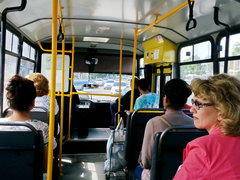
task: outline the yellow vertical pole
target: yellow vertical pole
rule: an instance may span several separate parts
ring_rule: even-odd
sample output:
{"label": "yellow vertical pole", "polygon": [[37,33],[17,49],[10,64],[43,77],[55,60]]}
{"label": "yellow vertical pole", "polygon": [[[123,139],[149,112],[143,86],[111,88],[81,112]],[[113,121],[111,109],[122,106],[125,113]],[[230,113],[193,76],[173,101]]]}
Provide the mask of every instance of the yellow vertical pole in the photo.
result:
{"label": "yellow vertical pole", "polygon": [[134,88],[135,80],[134,76],[135,78],[136,64],[136,52],[137,46],[138,32],[138,28],[135,28],[134,31],[134,43],[133,56],[132,71],[132,81],[131,88],[132,86],[131,92],[131,96],[130,109],[131,113],[133,111],[133,107],[134,93]]}
{"label": "yellow vertical pole", "polygon": [[[121,104],[121,93],[122,79],[122,53],[123,41],[121,37],[120,42],[120,54],[119,69],[119,95],[120,93],[118,100],[118,112],[120,112]],[[120,116],[118,113],[118,124],[120,121]]]}
{"label": "yellow vertical pole", "polygon": [[68,133],[67,138],[70,139],[71,123],[71,118],[72,102],[72,97],[73,93],[72,95],[73,87],[73,78],[74,74],[73,76],[74,68],[74,57],[75,49],[74,51],[75,45],[75,37],[72,37],[72,62],[70,68],[71,68],[71,72],[70,85],[70,92],[69,107],[69,116],[68,123],[69,121],[68,128]]}
{"label": "yellow vertical pole", "polygon": [[[61,94],[61,103],[60,120],[60,132],[59,153],[59,167],[60,175],[62,175],[62,150],[63,134],[63,127],[64,111],[64,84],[65,68],[65,39],[63,39],[62,42],[62,76],[61,87],[62,85],[61,89],[62,93]],[[63,32],[64,33],[65,33],[64,28],[64,24],[62,24]]]}
{"label": "yellow vertical pole", "polygon": [[51,70],[50,97],[50,113],[49,130],[49,134],[48,153],[48,159],[47,176],[47,180],[52,180],[52,176],[53,158],[53,153],[54,135],[54,131],[55,111],[55,98],[56,78],[56,70],[57,50],[57,16],[58,0],[52,0],[52,47],[51,66]]}

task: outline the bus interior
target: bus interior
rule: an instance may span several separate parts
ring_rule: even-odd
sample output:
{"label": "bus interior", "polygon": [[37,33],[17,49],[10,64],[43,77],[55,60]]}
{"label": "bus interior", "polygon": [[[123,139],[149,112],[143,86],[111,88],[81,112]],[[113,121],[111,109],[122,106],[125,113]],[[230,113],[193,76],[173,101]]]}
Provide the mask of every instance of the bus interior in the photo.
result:
{"label": "bus interior", "polygon": [[[130,81],[136,76],[140,78],[146,78],[151,84],[151,91],[160,95],[160,110],[162,110],[163,87],[166,82],[173,78],[180,78],[189,83],[195,78],[206,78],[211,75],[221,73],[227,73],[240,78],[240,21],[239,14],[240,0],[213,0],[209,1],[203,0],[123,0],[119,1],[109,0],[25,0],[0,0],[1,31],[0,92],[0,104],[2,117],[7,105],[5,88],[8,81],[15,73],[24,77],[34,72],[40,72],[46,76],[50,83],[50,98],[56,98],[61,111],[56,117],[50,112],[50,122],[57,120],[61,127],[59,143],[60,151],[59,155],[60,161],[58,175],[49,175],[48,180],[53,179],[69,180],[86,179],[101,180],[106,178],[103,169],[103,164],[106,159],[106,145],[111,132],[110,126],[113,126],[109,107],[111,103],[131,89]],[[112,179],[128,179],[126,175],[115,175]],[[54,129],[54,123],[50,123],[50,134]],[[133,104],[129,111],[133,112]],[[52,173],[50,167],[48,174]]]}

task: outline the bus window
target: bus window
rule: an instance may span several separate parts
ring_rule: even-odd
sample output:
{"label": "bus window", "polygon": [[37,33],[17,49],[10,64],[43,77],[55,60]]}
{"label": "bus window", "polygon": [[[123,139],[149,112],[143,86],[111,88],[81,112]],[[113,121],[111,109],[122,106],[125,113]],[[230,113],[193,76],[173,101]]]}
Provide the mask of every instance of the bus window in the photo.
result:
{"label": "bus window", "polygon": [[[228,74],[232,75],[236,77],[240,78],[240,62],[238,58],[234,58],[235,56],[239,56],[240,54],[240,42],[239,37],[240,39],[240,33],[236,34],[230,35],[229,40],[229,52],[228,56],[232,58],[230,59],[228,59],[228,71],[227,69]],[[220,58],[224,58],[225,56],[226,37],[223,37],[220,42],[220,46],[222,47],[220,53]],[[220,61],[220,73],[223,73],[224,71],[224,60]]]}
{"label": "bus window", "polygon": [[22,55],[23,56],[27,58],[30,58],[30,46],[25,42],[23,42],[23,46]]}
{"label": "bus window", "polygon": [[210,41],[206,41],[204,42],[195,44],[191,46],[183,47],[180,51],[180,62],[186,62],[197,61],[209,59],[211,58],[211,45]]}
{"label": "bus window", "polygon": [[6,54],[5,57],[5,63],[6,61],[5,65],[4,78],[4,88],[3,105],[3,109],[6,109],[7,107],[7,103],[5,95],[6,93],[5,89],[9,80],[12,76],[16,74],[17,68],[17,63],[18,59],[17,57]]}
{"label": "bus window", "polygon": [[[50,83],[51,75],[51,54],[45,53],[42,54],[41,68],[41,72],[49,81]],[[62,91],[62,57],[61,55],[57,55],[56,70],[56,92],[61,91]],[[65,63],[64,70],[65,68],[64,74],[65,72],[64,79],[64,92],[67,92],[69,89],[69,74],[70,68],[69,70],[70,61],[70,57],[69,55],[65,55]]]}
{"label": "bus window", "polygon": [[[85,73],[75,72],[74,75],[74,85],[77,91],[80,92],[92,93],[105,94],[117,94],[119,93],[118,89],[119,81],[119,76],[118,74],[98,73]],[[109,102],[113,101],[118,97],[105,96],[101,96],[91,95],[87,96],[79,95],[80,100],[81,99],[85,99],[87,97],[91,100],[95,102]],[[126,93],[127,91],[131,89],[130,86],[131,75],[122,74],[122,82],[121,93],[122,95]]]}
{"label": "bus window", "polygon": [[142,79],[140,78],[145,78],[144,69],[145,65],[144,64],[144,58],[141,58],[139,61],[139,78]]}
{"label": "bus window", "polygon": [[12,41],[12,33],[11,32],[7,30],[6,33],[6,48],[5,46],[6,50],[7,50],[11,51]]}
{"label": "bus window", "polygon": [[19,74],[24,77],[28,75],[29,74],[33,73],[34,69],[34,65],[35,65],[33,62],[22,59],[21,58],[20,69]]}
{"label": "bus window", "polygon": [[228,74],[232,75],[240,79],[240,60],[231,60],[233,61],[229,61],[228,64]]}
{"label": "bus window", "polygon": [[189,84],[190,84],[192,79],[197,78],[206,78],[211,75],[213,75],[213,63],[199,63],[197,64],[192,64],[188,65],[180,66],[180,75],[181,79],[183,79]]}
{"label": "bus window", "polygon": [[[238,56],[240,55],[240,34],[233,34],[235,35],[230,35],[229,42],[229,53],[228,55],[229,57]],[[225,57],[225,47],[226,39],[227,38],[223,37],[220,42],[221,49],[220,54],[220,58],[221,58]]]}

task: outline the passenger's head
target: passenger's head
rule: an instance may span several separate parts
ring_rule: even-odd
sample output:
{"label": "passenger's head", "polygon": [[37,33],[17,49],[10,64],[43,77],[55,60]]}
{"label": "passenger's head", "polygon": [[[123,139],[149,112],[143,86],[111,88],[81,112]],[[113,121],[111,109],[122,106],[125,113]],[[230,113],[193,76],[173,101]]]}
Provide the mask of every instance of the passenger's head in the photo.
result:
{"label": "passenger's head", "polygon": [[[139,84],[139,80],[138,77],[134,77],[134,89],[138,89]],[[130,88],[132,84],[132,78],[130,81]]]}
{"label": "passenger's head", "polygon": [[36,90],[34,85],[32,81],[22,77],[18,75],[14,75],[10,80],[9,83],[6,88],[7,94],[6,94],[8,102],[10,108],[14,110],[27,112],[31,110],[31,109],[34,105],[34,101],[36,97]]}
{"label": "passenger's head", "polygon": [[165,97],[164,102],[164,106],[167,106],[164,108],[171,108],[175,110],[179,110],[183,108],[186,103],[188,98],[191,94],[192,93],[190,89],[188,84],[183,80],[179,79],[172,79],[166,83],[163,90],[164,92]]}
{"label": "passenger's head", "polygon": [[36,87],[37,96],[41,96],[48,95],[49,91],[49,83],[47,78],[40,73],[33,73],[27,76],[28,79],[33,81],[34,82],[34,86]]}
{"label": "passenger's head", "polygon": [[140,92],[143,91],[148,91],[150,89],[148,81],[145,79],[140,79],[138,83],[139,83],[139,87],[138,87]]}
{"label": "passenger's head", "polygon": [[225,74],[215,75],[210,77],[206,80],[198,79],[194,79],[191,84],[191,88],[194,94],[193,102],[193,106],[191,110],[194,114],[194,119],[195,119],[194,123],[197,128],[206,129],[210,131],[216,127],[220,127],[221,131],[226,135],[233,136],[240,136],[240,81],[236,78],[232,76]]}

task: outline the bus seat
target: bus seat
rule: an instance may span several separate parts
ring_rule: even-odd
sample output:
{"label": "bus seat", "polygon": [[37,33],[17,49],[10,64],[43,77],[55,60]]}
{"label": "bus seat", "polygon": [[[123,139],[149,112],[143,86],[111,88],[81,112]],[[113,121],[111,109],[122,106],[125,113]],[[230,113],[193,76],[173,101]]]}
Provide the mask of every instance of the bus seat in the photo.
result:
{"label": "bus seat", "polygon": [[191,110],[189,109],[182,109],[183,112],[190,117],[193,117],[193,113],[189,111]]}
{"label": "bus seat", "polygon": [[33,119],[41,120],[41,121],[46,123],[49,124],[49,113],[48,109],[44,108],[46,107],[35,106],[31,111],[30,113],[31,113],[32,120]]}
{"label": "bus seat", "polygon": [[141,149],[144,135],[145,127],[148,121],[149,120],[154,117],[162,115],[163,113],[150,112],[146,113],[140,111],[162,111],[162,109],[140,109],[136,111],[135,111],[131,114],[128,117],[126,131],[126,151],[125,158],[127,162],[127,169],[130,171],[135,169],[135,168],[138,164],[138,159]]}
{"label": "bus seat", "polygon": [[[43,180],[43,148],[44,148],[42,132],[37,130],[32,126],[28,124],[24,123],[10,123],[0,122],[0,161],[1,159],[0,173],[1,179],[8,179],[15,180],[19,179],[30,180]],[[6,127],[2,130],[2,126],[24,126],[28,128],[26,131],[17,131],[7,130]]]}
{"label": "bus seat", "polygon": [[183,150],[186,146],[186,144],[192,140],[201,136],[207,135],[207,131],[203,130],[196,129],[195,127],[185,126],[173,127],[167,129],[162,132],[156,133],[153,146],[152,153],[151,171],[150,178],[152,180],[158,180],[162,179],[167,180],[172,180],[178,168],[182,163],[183,155],[182,157],[183,151]]}

